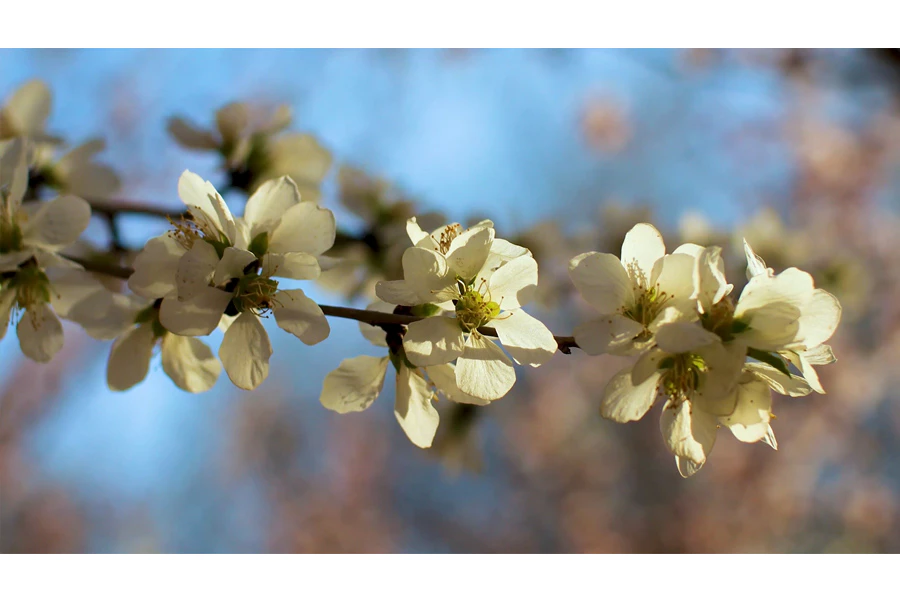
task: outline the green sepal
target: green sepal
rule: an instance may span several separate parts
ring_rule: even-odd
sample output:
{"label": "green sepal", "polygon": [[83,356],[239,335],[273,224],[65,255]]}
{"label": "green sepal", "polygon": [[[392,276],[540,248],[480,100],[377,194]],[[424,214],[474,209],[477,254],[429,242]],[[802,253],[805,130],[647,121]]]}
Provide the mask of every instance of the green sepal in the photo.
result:
{"label": "green sepal", "polygon": [[773,352],[767,352],[753,348],[748,348],[747,352],[747,356],[769,365],[781,372],[791,378],[792,375],[784,358]]}
{"label": "green sepal", "polygon": [[743,332],[749,329],[749,324],[745,322],[738,320],[734,320],[731,325],[731,334],[738,334]]}
{"label": "green sepal", "polygon": [[427,303],[412,307],[411,312],[413,316],[422,317],[429,317],[434,315],[438,313],[440,309],[436,304]]}
{"label": "green sepal", "polygon": [[255,236],[248,246],[248,250],[260,259],[267,253],[269,242],[268,232],[264,231]]}

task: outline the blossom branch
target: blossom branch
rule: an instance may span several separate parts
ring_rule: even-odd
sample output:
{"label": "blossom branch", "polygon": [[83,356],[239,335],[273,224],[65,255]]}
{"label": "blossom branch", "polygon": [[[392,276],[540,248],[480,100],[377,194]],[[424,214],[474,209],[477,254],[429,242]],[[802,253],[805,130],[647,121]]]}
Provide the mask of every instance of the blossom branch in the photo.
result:
{"label": "blossom branch", "polygon": [[[326,316],[355,320],[377,327],[387,327],[401,325],[406,325],[426,318],[421,316],[393,314],[376,311],[320,304],[319,306]],[[130,277],[133,272],[131,268],[99,260],[69,256],[64,257],[81,265],[88,271],[124,279]],[[571,349],[579,347],[573,336],[554,335],[559,351],[565,354],[571,354]],[[483,335],[497,338],[498,334],[494,328],[482,327],[477,330]]]}

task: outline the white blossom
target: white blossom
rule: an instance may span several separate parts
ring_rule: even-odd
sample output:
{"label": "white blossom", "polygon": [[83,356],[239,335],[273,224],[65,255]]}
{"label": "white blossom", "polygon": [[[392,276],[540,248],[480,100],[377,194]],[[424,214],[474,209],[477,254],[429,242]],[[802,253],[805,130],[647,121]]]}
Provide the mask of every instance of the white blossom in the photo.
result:
{"label": "white blossom", "polygon": [[586,353],[594,355],[608,353],[622,355],[632,355],[653,346],[655,334],[661,324],[671,319],[673,313],[693,318],[690,308],[693,285],[694,257],[679,253],[666,255],[662,235],[651,225],[639,222],[625,235],[620,258],[612,254],[592,252],[582,254],[570,260],[569,269],[571,279],[583,298],[600,313],[600,317],[581,324],[573,331],[576,342]]}
{"label": "white blossom", "polygon": [[523,254],[505,240],[495,240],[492,222],[486,221],[464,231],[456,224],[443,228],[437,236],[424,234],[403,255],[404,280],[378,283],[375,293],[386,302],[409,306],[433,304],[445,312],[410,324],[403,340],[404,351],[412,364],[426,367],[456,361],[456,378],[458,387],[467,394],[487,400],[494,400],[506,395],[516,378],[512,362],[497,344],[478,331],[483,327],[493,327],[504,347],[517,363],[539,366],[554,356],[557,345],[552,333],[540,322],[520,308],[533,298],[537,284],[537,264],[529,253]]}

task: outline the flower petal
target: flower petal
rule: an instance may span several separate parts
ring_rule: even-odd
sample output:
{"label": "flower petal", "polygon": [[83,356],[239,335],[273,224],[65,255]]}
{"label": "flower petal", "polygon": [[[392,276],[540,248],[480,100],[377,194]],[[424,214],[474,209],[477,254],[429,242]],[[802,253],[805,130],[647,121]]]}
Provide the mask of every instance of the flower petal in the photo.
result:
{"label": "flower petal", "polygon": [[633,304],[634,300],[634,293],[631,280],[618,257],[606,253],[588,252],[575,257],[569,262],[569,273],[574,285],[586,302],[602,314],[614,314],[620,307]]}
{"label": "flower petal", "polygon": [[330,327],[322,310],[315,301],[307,297],[301,289],[278,291],[274,296],[275,307],[273,313],[279,327],[295,336],[307,345],[315,345],[327,338],[330,333]]}
{"label": "flower petal", "polygon": [[811,383],[804,378],[793,376],[789,376],[769,365],[764,363],[753,362],[749,362],[744,365],[744,369],[752,374],[758,379],[764,382],[772,389],[780,394],[793,397],[801,397],[810,394],[813,390]]}
{"label": "flower petal", "polygon": [[[188,301],[209,287],[217,270],[220,260],[216,250],[208,243],[199,241],[180,258],[175,278],[178,301]],[[232,258],[226,263],[225,270],[234,264],[234,259],[240,260],[240,251],[235,251],[239,254],[230,253]]]}
{"label": "flower petal", "polygon": [[[214,271],[212,277],[212,286],[218,286],[223,285],[230,280],[235,278],[239,278],[243,276],[245,267],[257,260],[256,256],[249,251],[233,247],[226,247],[220,261],[214,250],[213,253],[216,257],[214,264]],[[209,244],[195,244],[195,248],[198,246],[209,246]],[[181,265],[179,265],[179,276],[181,273]]]}
{"label": "flower petal", "polygon": [[0,289],[0,341],[5,337],[7,331],[13,305],[15,304],[17,296],[15,290],[7,288],[5,289]]}
{"label": "flower petal", "polygon": [[409,361],[418,366],[429,366],[447,363],[461,356],[464,348],[464,334],[455,318],[436,316],[432,316],[409,324],[403,340],[403,347]]}
{"label": "flower petal", "polygon": [[324,379],[320,400],[321,404],[326,408],[342,414],[362,411],[368,408],[381,393],[389,361],[388,357],[359,356],[343,360],[337,369],[328,373]]}
{"label": "flower petal", "polygon": [[461,391],[457,385],[455,367],[451,364],[442,364],[440,365],[435,365],[422,369],[435,386],[438,392],[450,400],[458,403],[480,405],[488,405],[489,401],[469,395]]}
{"label": "flower petal", "polygon": [[217,326],[224,312],[232,298],[232,294],[212,287],[206,287],[189,301],[181,302],[173,294],[165,297],[161,303],[159,316],[160,322],[168,331],[180,335],[202,336],[211,333]]}
{"label": "flower petal", "polygon": [[[289,133],[279,137],[269,144],[270,162],[269,171],[275,175],[290,175],[298,184],[305,183],[319,184],[331,168],[332,160],[331,154],[318,141],[314,136],[307,134],[299,134]],[[301,192],[302,200],[306,202],[312,200]]]}
{"label": "flower petal", "polygon": [[270,237],[268,250],[272,253],[281,254],[289,252],[304,252],[317,256],[331,248],[334,243],[336,232],[335,220],[332,212],[319,206],[313,202],[300,202],[287,210],[283,215],[280,222],[275,228]]}
{"label": "flower petal", "polygon": [[772,399],[769,387],[766,382],[747,372],[734,392],[735,397],[735,408],[731,415],[720,417],[720,422],[731,430],[732,434],[739,440],[746,443],[754,443],[764,439],[770,431],[769,423],[771,419]]}
{"label": "flower petal", "polygon": [[466,281],[472,280],[479,272],[487,260],[494,237],[494,230],[491,226],[482,225],[469,228],[452,240],[447,255],[447,263],[451,270],[459,277]]}
{"label": "flower petal", "polygon": [[627,270],[634,264],[644,273],[648,280],[654,268],[655,262],[665,255],[665,247],[662,235],[655,227],[647,223],[637,223],[626,235],[623,242],[621,257],[621,263]]}
{"label": "flower petal", "polygon": [[250,311],[241,314],[224,335],[218,354],[228,376],[237,387],[247,390],[255,389],[267,378],[269,371],[269,359],[272,353],[272,348],[267,334],[259,318]]}
{"label": "flower petal", "polygon": [[402,257],[402,263],[405,281],[407,285],[417,296],[421,302],[431,302],[438,303],[446,301],[458,295],[455,276],[450,269],[444,256],[434,251],[413,247],[405,250]]}
{"label": "flower petal", "polygon": [[718,335],[705,329],[698,323],[675,322],[663,324],[656,333],[655,340],[660,349],[672,354],[678,354],[695,350],[701,347],[721,341]]}
{"label": "flower petal", "polygon": [[282,254],[275,254],[269,253],[264,255],[262,272],[264,276],[285,278],[297,280],[310,280],[317,279],[322,272],[316,256],[303,252],[289,252]]}
{"label": "flower petal", "polygon": [[516,377],[512,362],[494,342],[480,335],[470,335],[461,357],[457,360],[456,367],[457,384],[460,390],[469,395],[486,400],[496,400],[506,395],[515,383]]}
{"label": "flower petal", "polygon": [[37,134],[43,133],[46,121],[49,116],[51,107],[51,92],[45,83],[37,79],[33,79],[20,86],[9,99],[4,109],[4,117],[9,120],[17,136],[26,137],[33,137]]}
{"label": "flower petal", "polygon": [[[380,327],[373,326],[361,321],[358,323],[359,329],[364,338],[374,345],[381,347],[387,347],[385,330]],[[395,305],[380,301],[376,301],[367,306],[365,310],[381,312],[389,314],[393,313]]]}
{"label": "flower petal", "polygon": [[513,259],[497,269],[493,274],[489,282],[490,299],[499,304],[502,310],[512,310],[528,304],[534,297],[537,290],[538,276],[538,266],[533,257],[527,255]]}
{"label": "flower petal", "polygon": [[694,409],[690,401],[681,401],[677,405],[668,400],[661,414],[660,427],[664,441],[673,454],[701,465],[705,462],[714,445],[716,439],[717,421],[716,417],[701,410]]}
{"label": "flower petal", "polygon": [[775,272],[771,269],[768,269],[764,261],[759,256],[755,254],[747,240],[744,237],[743,242],[743,246],[747,262],[747,275],[748,279],[757,276],[773,276]]}
{"label": "flower petal", "polygon": [[63,331],[61,323],[49,305],[41,303],[27,309],[22,316],[17,327],[17,333],[21,350],[28,357],[38,362],[45,363],[50,361],[53,357],[63,346]]}
{"label": "flower petal", "polygon": [[376,283],[375,290],[377,297],[387,303],[403,306],[414,306],[422,303],[415,291],[409,286],[405,280],[397,280],[393,281],[380,281]]}
{"label": "flower petal", "polygon": [[42,204],[35,214],[31,216],[22,228],[23,242],[26,246],[34,246],[47,249],[59,249],[74,243],[88,226],[91,213],[90,206],[83,199],[73,196],[63,196]]}
{"label": "flower petal", "polygon": [[642,325],[620,314],[612,314],[582,323],[574,329],[573,335],[580,348],[586,353],[590,355],[612,354],[617,355],[630,355],[634,349],[634,338],[643,332]]}
{"label": "flower petal", "polygon": [[396,398],[394,412],[395,416],[409,439],[418,447],[427,448],[431,446],[439,423],[439,414],[432,404],[432,393],[425,379],[416,371],[410,370],[406,365],[401,365],[396,377]]}
{"label": "flower petal", "polygon": [[654,403],[657,397],[657,388],[661,374],[656,373],[646,378],[638,385],[632,384],[632,367],[626,367],[620,371],[608,382],[603,394],[600,409],[601,415],[605,418],[621,423],[639,420],[647,413]]}
{"label": "flower petal", "polygon": [[515,310],[489,322],[490,326],[494,327],[504,348],[518,364],[525,364],[534,367],[540,366],[552,358],[558,349],[558,345],[552,333],[541,321],[529,315],[523,310]]}
{"label": "flower petal", "polygon": [[186,249],[168,233],[149,240],[136,258],[133,265],[134,271],[128,280],[128,285],[131,290],[144,297],[150,299],[162,298],[175,289],[175,277],[181,257],[186,253]]}
{"label": "flower petal", "polygon": [[213,185],[195,173],[185,170],[179,179],[178,186],[178,193],[181,200],[193,213],[195,219],[207,219],[211,225],[224,234],[233,244],[237,242],[237,230],[233,216],[225,203]]}
{"label": "flower petal", "polygon": [[208,131],[200,128],[179,117],[173,117],[167,120],[167,130],[180,146],[188,149],[211,150],[218,148],[219,144],[218,140]]}
{"label": "flower petal", "polygon": [[263,183],[254,193],[247,202],[244,213],[243,219],[250,229],[250,240],[262,231],[270,231],[270,227],[281,219],[288,209],[300,203],[300,193],[294,181],[288,177],[284,176]]}
{"label": "flower petal", "polygon": [[151,324],[145,323],[131,329],[116,339],[112,345],[107,366],[107,379],[108,387],[114,391],[124,391],[143,381],[147,376],[155,340]]}
{"label": "flower petal", "polygon": [[163,370],[179,388],[192,393],[198,393],[208,391],[215,384],[222,368],[220,363],[208,346],[201,341],[193,337],[180,336],[172,334],[167,334],[162,337],[161,354]]}

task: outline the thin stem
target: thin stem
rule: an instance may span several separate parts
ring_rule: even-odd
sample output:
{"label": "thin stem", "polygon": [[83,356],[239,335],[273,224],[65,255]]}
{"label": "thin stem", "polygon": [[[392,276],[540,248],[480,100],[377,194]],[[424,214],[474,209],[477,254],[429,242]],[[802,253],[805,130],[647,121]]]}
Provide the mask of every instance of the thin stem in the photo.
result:
{"label": "thin stem", "polygon": [[[319,304],[319,306],[326,316],[356,320],[376,327],[405,325],[427,318],[413,315],[401,315],[383,312]],[[69,256],[64,257],[83,266],[86,270],[119,278],[126,279],[134,272],[132,268],[100,261]],[[554,336],[559,350],[565,354],[571,354],[571,349],[579,347],[573,336]],[[477,330],[483,335],[497,338],[498,334],[494,328],[482,327]]]}

